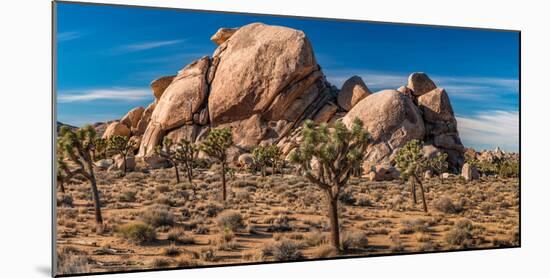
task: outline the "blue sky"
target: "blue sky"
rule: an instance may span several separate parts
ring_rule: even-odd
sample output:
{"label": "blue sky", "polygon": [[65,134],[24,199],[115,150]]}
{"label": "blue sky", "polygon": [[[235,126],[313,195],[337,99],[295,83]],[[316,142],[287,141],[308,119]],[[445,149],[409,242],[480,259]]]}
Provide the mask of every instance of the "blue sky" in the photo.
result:
{"label": "blue sky", "polygon": [[339,87],[351,75],[360,75],[372,91],[405,85],[410,72],[421,71],[428,73],[438,86],[446,89],[450,96],[459,126],[459,132],[464,144],[479,149],[492,149],[498,146],[510,151],[517,151],[519,147],[519,96],[518,33],[512,32],[328,20],[310,19],[157,9],[57,3],[57,116],[59,121],[76,125],[121,118],[132,107],[148,105],[153,99],[148,83],[159,77],[174,74],[190,62],[205,55],[211,55],[217,46],[208,39],[221,27],[237,27],[254,22],[286,26],[303,30],[311,41],[318,61],[329,81]]}

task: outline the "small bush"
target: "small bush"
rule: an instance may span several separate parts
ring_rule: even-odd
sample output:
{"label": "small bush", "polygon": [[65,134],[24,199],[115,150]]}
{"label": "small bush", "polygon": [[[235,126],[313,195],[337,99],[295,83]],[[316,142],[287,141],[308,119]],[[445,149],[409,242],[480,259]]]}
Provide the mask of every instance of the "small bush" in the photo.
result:
{"label": "small bush", "polygon": [[306,245],[311,247],[316,246],[318,246],[327,243],[327,238],[326,234],[319,232],[312,232],[314,233],[310,233],[305,237],[304,241]]}
{"label": "small bush", "polygon": [[458,246],[465,247],[469,246],[473,237],[472,232],[473,227],[472,223],[468,220],[461,220],[455,223],[454,227],[445,234],[444,239],[447,243]]}
{"label": "small bush", "polygon": [[348,205],[354,205],[356,201],[356,200],[353,196],[353,194],[351,190],[345,190],[341,192],[339,196],[339,199],[343,204]]}
{"label": "small bush", "polygon": [[181,254],[181,252],[176,246],[172,245],[171,246],[164,248],[163,253],[165,256],[169,256],[173,257],[177,256]]}
{"label": "small bush", "polygon": [[135,202],[136,200],[136,198],[137,192],[132,190],[124,190],[118,197],[119,201],[124,202]]}
{"label": "small bush", "polygon": [[172,228],[168,233],[167,238],[168,240],[173,242],[177,244],[189,245],[195,243],[195,241],[193,237],[186,235],[185,231],[181,228]]}
{"label": "small bush", "polygon": [[151,226],[141,222],[132,222],[134,223],[129,223],[118,227],[118,232],[126,239],[132,242],[140,244],[152,242],[156,239],[156,235],[155,231]]}
{"label": "small bush", "polygon": [[174,223],[174,219],[173,215],[169,210],[167,206],[159,205],[149,208],[141,213],[141,220],[146,223],[154,227],[167,226],[172,226]]}
{"label": "small bush", "polygon": [[453,214],[458,213],[462,210],[461,209],[458,205],[455,205],[449,197],[441,197],[434,202],[434,207],[438,210],[444,213]]}
{"label": "small bush", "polygon": [[71,195],[67,194],[64,194],[57,199],[57,206],[66,207],[73,207],[73,198]]}
{"label": "small bush", "polygon": [[169,266],[170,265],[170,261],[166,259],[162,258],[155,258],[152,262],[152,267],[155,268],[165,268]]}
{"label": "small bush", "polygon": [[355,232],[351,233],[344,233],[341,244],[343,249],[345,250],[356,249],[360,249],[367,248],[368,246],[368,239],[365,233],[363,232]]}
{"label": "small bush", "polygon": [[276,261],[289,261],[301,259],[303,256],[300,250],[300,245],[291,240],[287,240],[283,239],[283,240],[273,245],[272,250],[273,256]]}
{"label": "small bush", "polygon": [[235,211],[225,211],[218,216],[217,221],[218,226],[223,230],[223,229],[227,228],[234,232],[238,231],[245,228],[245,225],[243,217],[239,212]]}

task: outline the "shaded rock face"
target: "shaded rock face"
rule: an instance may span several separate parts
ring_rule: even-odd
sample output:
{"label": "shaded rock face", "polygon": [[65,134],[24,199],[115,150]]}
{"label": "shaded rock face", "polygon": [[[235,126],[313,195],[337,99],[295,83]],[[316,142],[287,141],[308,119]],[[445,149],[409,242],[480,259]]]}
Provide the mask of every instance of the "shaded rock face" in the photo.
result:
{"label": "shaded rock face", "polygon": [[463,153],[465,151],[460,139],[457,128],[457,124],[449,98],[445,90],[440,88],[437,88],[417,98],[418,106],[422,112],[426,128],[426,134],[424,140],[426,144],[432,144],[448,154],[449,167],[455,172],[459,170],[464,161]]}
{"label": "shaded rock face", "polygon": [[132,130],[132,129],[136,129],[139,121],[140,120],[145,109],[142,107],[136,107],[128,112],[121,120],[120,122],[128,127]]}
{"label": "shaded rock face", "polygon": [[385,90],[373,94],[362,100],[348,112],[342,120],[346,126],[351,127],[353,121],[356,117],[363,122],[363,126],[367,129],[371,136],[372,140],[371,144],[367,149],[364,167],[369,168],[370,165],[375,165],[384,162],[389,162],[392,154],[400,147],[410,140],[414,139],[423,140],[425,133],[425,129],[423,119],[420,111],[408,97],[394,90]]}
{"label": "shaded rock face", "polygon": [[152,81],[150,85],[153,92],[153,94],[155,98],[155,100],[159,100],[167,87],[168,87],[176,76],[174,75],[172,76],[165,76]]}
{"label": "shaded rock face", "polygon": [[338,95],[337,101],[339,106],[343,108],[346,112],[347,111],[351,110],[358,102],[366,97],[371,94],[371,93],[362,79],[358,76],[353,76],[344,82],[341,90]]}

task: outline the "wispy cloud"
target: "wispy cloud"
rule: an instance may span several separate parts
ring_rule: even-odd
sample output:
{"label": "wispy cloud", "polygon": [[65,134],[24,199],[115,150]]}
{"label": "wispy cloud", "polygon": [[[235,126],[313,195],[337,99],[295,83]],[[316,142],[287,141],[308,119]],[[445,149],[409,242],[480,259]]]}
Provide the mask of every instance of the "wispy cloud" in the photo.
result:
{"label": "wispy cloud", "polygon": [[519,112],[515,111],[502,111],[496,110],[494,111],[489,111],[476,114],[470,117],[460,116],[456,117],[460,136],[464,144],[478,149],[493,149],[498,146],[508,151],[517,151],[519,148]]}
{"label": "wispy cloud", "polygon": [[58,102],[62,103],[77,102],[86,102],[100,100],[112,100],[127,101],[129,102],[134,101],[138,101],[148,99],[152,97],[152,93],[148,89],[136,88],[108,88],[106,89],[96,89],[77,91],[64,92],[60,92],[58,96]]}
{"label": "wispy cloud", "polygon": [[72,40],[77,39],[83,36],[83,34],[82,32],[74,31],[69,31],[65,32],[61,32],[56,35],[58,43],[59,42],[63,42]]}
{"label": "wispy cloud", "polygon": [[111,53],[114,54],[120,54],[136,52],[153,49],[168,46],[179,44],[185,41],[185,40],[180,39],[178,40],[172,40],[152,41],[142,42],[123,45],[117,47],[113,49]]}

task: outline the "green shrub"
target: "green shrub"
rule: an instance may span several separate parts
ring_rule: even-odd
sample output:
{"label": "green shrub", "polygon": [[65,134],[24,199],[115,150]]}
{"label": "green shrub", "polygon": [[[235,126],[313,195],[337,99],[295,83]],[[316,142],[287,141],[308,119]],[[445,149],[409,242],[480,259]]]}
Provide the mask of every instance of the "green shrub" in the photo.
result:
{"label": "green shrub", "polygon": [[174,219],[173,215],[169,210],[167,206],[162,205],[158,205],[149,208],[141,213],[141,220],[146,223],[154,227],[167,226],[172,226],[174,223]]}
{"label": "green shrub", "polygon": [[368,240],[367,235],[363,232],[351,232],[349,233],[344,233],[342,240],[342,247],[344,250],[357,249],[367,248],[368,246]]}
{"label": "green shrub", "polygon": [[132,242],[140,244],[152,242],[156,239],[156,233],[153,227],[142,222],[132,222],[134,223],[129,223],[118,227],[118,231],[121,236],[126,239]]}
{"label": "green shrub", "polygon": [[272,253],[276,261],[289,261],[301,259],[303,256],[300,250],[300,245],[293,241],[284,239],[282,241],[275,243],[272,247]]}
{"label": "green shrub", "polygon": [[217,219],[217,223],[221,230],[227,228],[234,232],[245,228],[245,225],[243,217],[239,212],[235,211],[225,211],[220,214]]}

